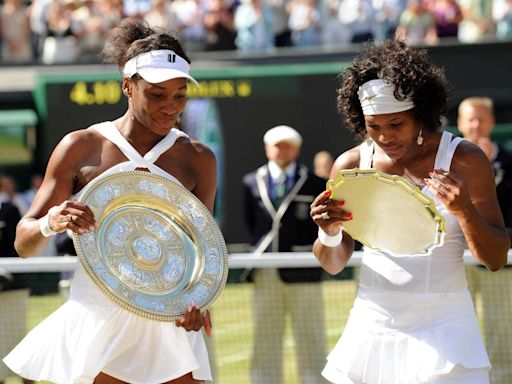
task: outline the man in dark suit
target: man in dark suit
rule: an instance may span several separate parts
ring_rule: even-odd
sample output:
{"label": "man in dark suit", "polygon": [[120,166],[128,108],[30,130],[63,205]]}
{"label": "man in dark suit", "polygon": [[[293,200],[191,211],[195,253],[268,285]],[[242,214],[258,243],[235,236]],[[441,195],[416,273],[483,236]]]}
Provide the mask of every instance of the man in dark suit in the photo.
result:
{"label": "man in dark suit", "polygon": [[[254,384],[283,383],[282,366],[283,338],[287,314],[290,315],[295,342],[299,377],[302,383],[324,383],[320,373],[325,362],[326,348],[321,280],[324,274],[320,268],[267,268],[252,270],[251,277],[254,284],[254,343],[251,376]],[[266,132],[263,139],[268,163],[245,176],[243,182],[245,193],[245,217],[249,230],[254,253],[277,252],[310,251],[317,236],[317,229],[309,214],[309,207],[315,197],[325,189],[325,180],[316,176],[303,165],[296,161],[300,153],[302,138],[298,132],[289,126],[277,126]]]}

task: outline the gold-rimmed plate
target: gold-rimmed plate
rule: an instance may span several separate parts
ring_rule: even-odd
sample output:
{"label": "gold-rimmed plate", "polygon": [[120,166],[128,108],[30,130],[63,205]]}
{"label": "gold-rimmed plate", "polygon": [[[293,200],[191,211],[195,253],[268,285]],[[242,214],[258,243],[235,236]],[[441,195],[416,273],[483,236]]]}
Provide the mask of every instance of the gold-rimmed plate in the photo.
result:
{"label": "gold-rimmed plate", "polygon": [[367,170],[354,169],[340,171],[335,179],[328,181],[327,186],[332,191],[331,198],[335,200],[346,200],[345,209],[353,214],[353,219],[344,223],[344,230],[354,238],[369,248],[383,251],[395,255],[428,254],[436,247],[443,243],[445,232],[445,220],[438,212],[433,200],[427,196],[417,187],[398,176],[386,174],[377,170]]}
{"label": "gold-rimmed plate", "polygon": [[91,208],[99,225],[96,231],[81,235],[73,234],[73,240],[77,253],[85,269],[95,283],[114,301],[122,307],[140,316],[161,321],[173,321],[183,316],[188,306],[194,304],[203,310],[212,305],[224,289],[228,273],[228,262],[227,249],[221,232],[212,215],[197,197],[181,186],[161,176],[141,171],[131,171],[111,174],[88,185],[79,199]]}

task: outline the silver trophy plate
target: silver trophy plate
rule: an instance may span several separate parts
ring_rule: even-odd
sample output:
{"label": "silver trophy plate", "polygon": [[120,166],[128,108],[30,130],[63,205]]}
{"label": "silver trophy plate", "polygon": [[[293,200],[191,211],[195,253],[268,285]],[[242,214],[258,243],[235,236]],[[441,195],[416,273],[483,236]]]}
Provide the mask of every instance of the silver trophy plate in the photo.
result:
{"label": "silver trophy plate", "polygon": [[397,175],[389,175],[374,169],[364,170],[352,169],[340,171],[335,179],[329,181],[327,186],[332,192],[330,197],[334,200],[346,200],[343,208],[353,213],[353,219],[345,222],[343,226],[345,231],[355,239],[370,248],[387,252],[394,255],[429,254],[433,248],[443,244],[445,233],[445,221],[436,208],[434,201],[422,193],[420,189]]}
{"label": "silver trophy plate", "polygon": [[120,306],[140,316],[161,321],[173,321],[181,317],[192,303],[202,310],[212,305],[224,289],[228,273],[228,262],[227,249],[221,231],[209,211],[197,197],[181,186],[163,177],[143,171],[132,171],[112,174],[89,184],[79,200],[91,208],[99,225],[95,231],[79,235],[73,233],[73,240],[78,255],[85,269],[97,286]]}

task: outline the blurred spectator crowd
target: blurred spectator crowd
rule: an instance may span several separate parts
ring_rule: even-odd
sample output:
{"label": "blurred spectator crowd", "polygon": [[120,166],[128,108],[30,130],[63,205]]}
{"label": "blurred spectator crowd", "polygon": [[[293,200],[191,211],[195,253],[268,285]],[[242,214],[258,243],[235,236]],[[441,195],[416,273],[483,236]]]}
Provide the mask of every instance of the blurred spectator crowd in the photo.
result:
{"label": "blurred spectator crowd", "polygon": [[231,50],[268,53],[280,47],[322,46],[347,44],[398,36],[412,45],[433,45],[447,38],[466,43],[512,38],[512,0],[31,0],[0,0],[0,46],[2,63],[35,63],[50,64],[73,63],[96,63],[106,34],[122,17],[132,16],[144,18],[151,25],[175,31],[188,52]]}

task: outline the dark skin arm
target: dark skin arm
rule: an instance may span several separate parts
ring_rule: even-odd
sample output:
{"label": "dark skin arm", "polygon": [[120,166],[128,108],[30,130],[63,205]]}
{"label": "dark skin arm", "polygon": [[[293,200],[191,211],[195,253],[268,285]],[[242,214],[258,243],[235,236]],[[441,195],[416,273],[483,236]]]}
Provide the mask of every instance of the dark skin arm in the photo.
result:
{"label": "dark skin arm", "polygon": [[[493,170],[486,156],[478,147],[468,142],[463,142],[458,146],[453,159],[450,172],[443,170],[433,170],[428,178],[424,180],[431,193],[445,205],[448,211],[456,217],[460,224],[470,251],[475,258],[489,269],[495,271],[503,267],[507,261],[507,253],[510,246],[510,239],[504,227],[503,219],[497,202]],[[312,205],[311,216],[315,221],[327,234],[334,235],[342,228],[342,222],[347,219],[346,212],[325,196],[320,195]],[[342,270],[348,261],[352,252],[352,243],[347,243],[349,236],[345,233],[342,244],[333,248],[324,246],[317,240],[314,246],[314,252],[323,268],[328,272],[334,274]],[[351,149],[339,157],[333,168],[330,177],[334,178],[340,169],[350,169],[358,166],[359,158],[358,150]],[[321,213],[327,210],[332,219],[322,220]]]}
{"label": "dark skin arm", "polygon": [[[69,134],[58,144],[49,161],[44,179],[29,210],[18,224],[15,247],[19,255],[25,258],[33,256],[46,246],[47,239],[41,235],[38,219],[44,216],[52,208],[49,220],[50,227],[59,233],[69,229],[76,233],[94,230],[96,223],[92,211],[82,203],[68,200],[76,188],[75,183],[78,168],[80,168],[81,158],[87,150],[92,150],[91,145],[94,140],[90,140],[90,134],[84,130]],[[67,222],[68,215],[74,215],[74,223]]]}
{"label": "dark skin arm", "polygon": [[506,265],[508,248],[510,248],[510,239],[505,229],[502,215],[496,197],[494,174],[492,167],[484,153],[475,145],[465,141],[458,145],[451,167],[451,173],[444,170],[434,170],[426,182],[430,191],[446,206],[447,210],[457,218],[460,224],[470,251],[475,258],[489,269],[495,271]]}
{"label": "dark skin arm", "polygon": [[[327,190],[318,195],[311,205],[310,215],[315,223],[329,235],[336,235],[339,231],[343,229],[343,222],[353,219],[351,213],[343,209],[344,202],[340,201],[335,201],[330,199],[330,191]],[[335,247],[328,247],[324,245],[317,239],[314,244],[313,248],[313,252],[323,269],[331,275],[337,274],[343,270],[347,264],[354,250],[354,241],[347,233],[343,233],[343,239],[341,244]],[[359,163],[359,148],[357,147],[346,151],[336,159],[329,177],[333,180],[341,169],[349,169],[357,167]],[[328,212],[330,219],[326,220],[322,218],[322,212]]]}
{"label": "dark skin arm", "polygon": [[[217,178],[217,165],[215,156],[212,151],[202,144],[196,142],[192,142],[193,149],[195,156],[191,157],[193,159],[192,164],[196,182],[192,191],[203,203],[213,215]],[[194,304],[188,307],[184,317],[176,321],[176,325],[184,328],[188,331],[199,331],[204,325],[204,330],[207,336],[211,336],[212,326],[210,312],[207,310],[202,313]]]}

